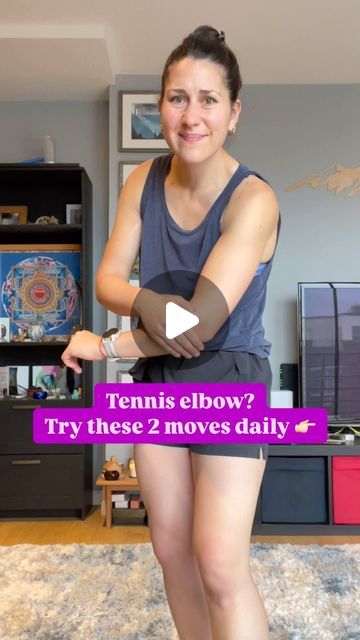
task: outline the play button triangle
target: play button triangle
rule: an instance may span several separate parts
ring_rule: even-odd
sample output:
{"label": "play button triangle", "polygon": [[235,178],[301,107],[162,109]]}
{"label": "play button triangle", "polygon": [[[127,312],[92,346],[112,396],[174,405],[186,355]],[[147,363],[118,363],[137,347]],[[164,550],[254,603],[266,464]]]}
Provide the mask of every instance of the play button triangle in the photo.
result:
{"label": "play button triangle", "polygon": [[172,302],[166,303],[166,336],[168,339],[172,339],[185,332],[198,324],[199,324],[199,318],[195,315]]}

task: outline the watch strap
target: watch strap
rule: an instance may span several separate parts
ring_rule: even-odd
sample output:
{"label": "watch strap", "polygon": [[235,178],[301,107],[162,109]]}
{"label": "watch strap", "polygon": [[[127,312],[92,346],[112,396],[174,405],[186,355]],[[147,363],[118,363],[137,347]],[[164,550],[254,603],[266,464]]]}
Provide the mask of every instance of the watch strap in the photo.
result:
{"label": "watch strap", "polygon": [[110,339],[106,339],[102,338],[101,342],[101,346],[108,358],[118,359],[119,358],[118,354],[117,354],[112,340]]}

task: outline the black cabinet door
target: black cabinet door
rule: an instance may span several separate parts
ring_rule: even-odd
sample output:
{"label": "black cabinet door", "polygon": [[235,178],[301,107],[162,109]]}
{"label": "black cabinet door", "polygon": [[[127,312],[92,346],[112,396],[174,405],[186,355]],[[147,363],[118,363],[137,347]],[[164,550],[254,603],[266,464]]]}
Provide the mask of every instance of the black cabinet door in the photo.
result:
{"label": "black cabinet door", "polygon": [[0,455],[0,510],[30,509],[35,511],[42,509],[82,509],[84,499],[84,456],[80,454],[42,455],[36,456],[22,455]]}
{"label": "black cabinet door", "polygon": [[83,445],[59,445],[37,444],[33,442],[32,435],[32,414],[34,407],[34,403],[21,402],[1,401],[0,426],[0,454],[47,454],[52,453],[56,454],[63,453],[81,453],[85,450]]}

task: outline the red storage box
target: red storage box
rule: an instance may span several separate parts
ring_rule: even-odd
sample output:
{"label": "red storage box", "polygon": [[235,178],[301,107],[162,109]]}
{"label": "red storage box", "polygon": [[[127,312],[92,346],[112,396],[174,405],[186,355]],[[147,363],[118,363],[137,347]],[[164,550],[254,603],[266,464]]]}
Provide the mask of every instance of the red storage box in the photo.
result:
{"label": "red storage box", "polygon": [[334,524],[360,524],[360,456],[357,457],[345,456],[343,457],[333,457],[332,461],[333,483],[333,520]]}

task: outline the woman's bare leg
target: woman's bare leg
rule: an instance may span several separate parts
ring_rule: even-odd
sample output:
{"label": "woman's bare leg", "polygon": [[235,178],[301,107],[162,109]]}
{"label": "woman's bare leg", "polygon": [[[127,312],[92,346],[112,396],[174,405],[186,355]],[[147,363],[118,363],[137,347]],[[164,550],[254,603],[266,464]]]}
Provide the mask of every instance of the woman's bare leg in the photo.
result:
{"label": "woman's bare leg", "polygon": [[180,640],[212,640],[209,616],[205,595],[192,545],[193,511],[193,498],[194,494],[190,454],[188,448],[170,447],[155,445],[135,445],[136,466],[142,496],[148,513],[151,538],[155,554],[162,568],[165,587],[170,608]]}
{"label": "woman's bare leg", "polygon": [[251,575],[249,559],[251,529],[261,482],[265,466],[265,460],[192,454],[195,488],[194,535],[194,548],[198,559],[198,563],[206,594],[211,622],[213,640],[269,640],[269,634],[264,606]]}

